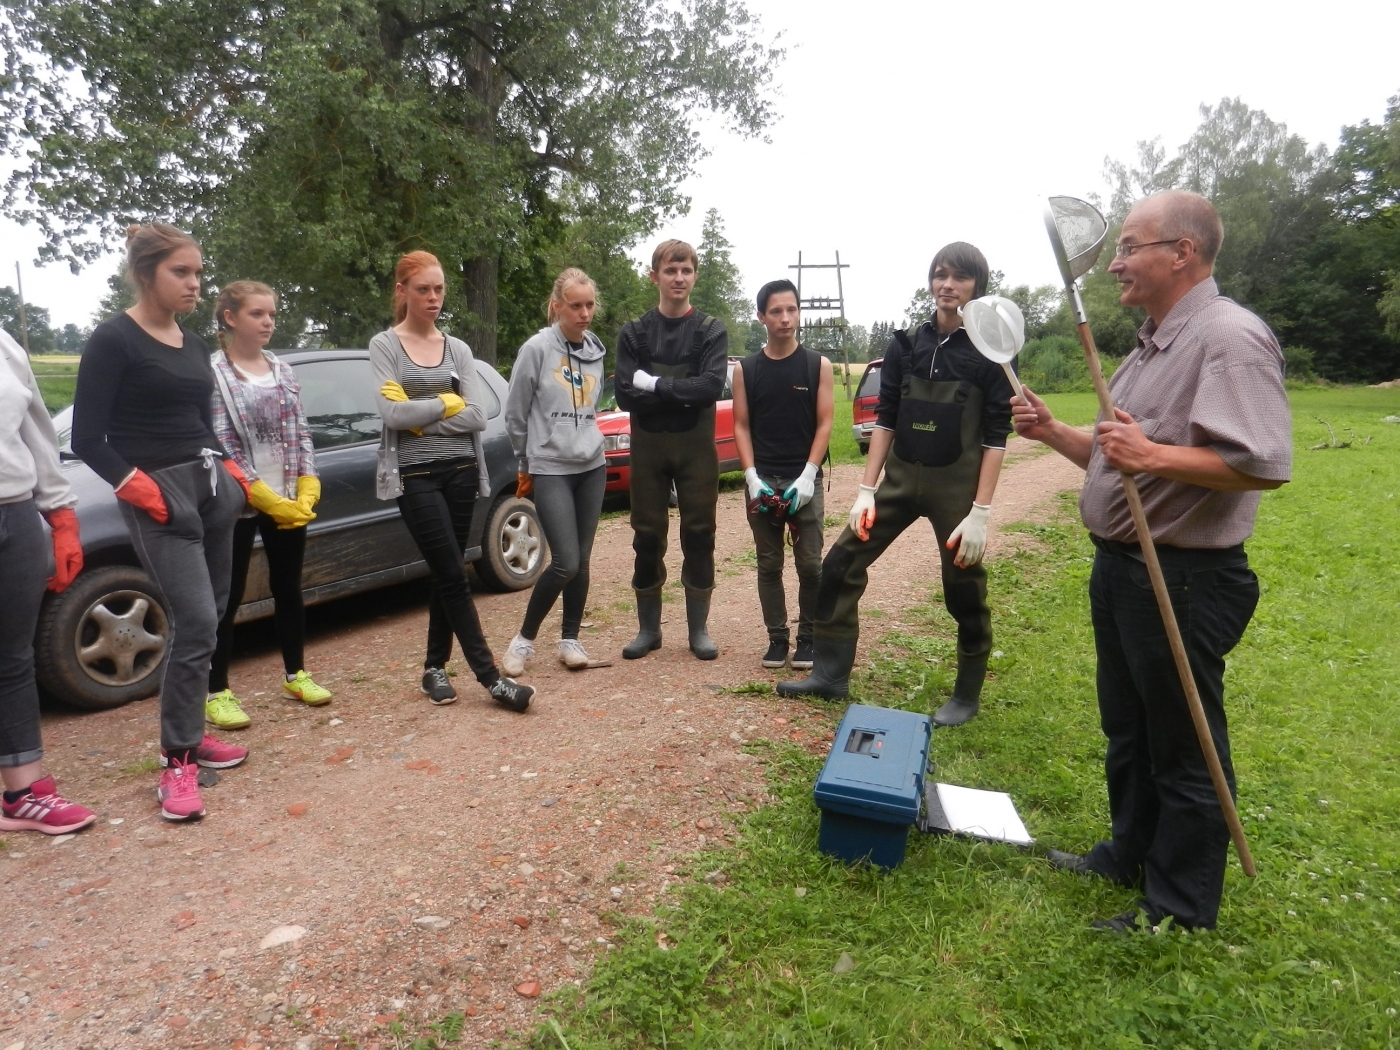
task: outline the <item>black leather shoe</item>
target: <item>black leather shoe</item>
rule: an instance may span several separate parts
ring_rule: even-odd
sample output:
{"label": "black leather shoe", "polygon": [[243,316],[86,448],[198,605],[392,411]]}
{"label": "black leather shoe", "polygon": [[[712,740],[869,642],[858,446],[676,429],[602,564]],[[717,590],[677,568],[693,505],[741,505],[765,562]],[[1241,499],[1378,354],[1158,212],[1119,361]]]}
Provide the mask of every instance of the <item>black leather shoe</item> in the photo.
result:
{"label": "black leather shoe", "polygon": [[1145,933],[1156,934],[1160,932],[1160,927],[1150,922],[1147,915],[1139,909],[1108,918],[1094,920],[1091,924],[1092,928],[1105,932],[1129,934],[1134,933]]}
{"label": "black leather shoe", "polygon": [[1055,869],[1070,872],[1081,875],[1095,875],[1099,874],[1089,867],[1087,856],[1051,849],[1047,851],[1046,858],[1049,864]]}

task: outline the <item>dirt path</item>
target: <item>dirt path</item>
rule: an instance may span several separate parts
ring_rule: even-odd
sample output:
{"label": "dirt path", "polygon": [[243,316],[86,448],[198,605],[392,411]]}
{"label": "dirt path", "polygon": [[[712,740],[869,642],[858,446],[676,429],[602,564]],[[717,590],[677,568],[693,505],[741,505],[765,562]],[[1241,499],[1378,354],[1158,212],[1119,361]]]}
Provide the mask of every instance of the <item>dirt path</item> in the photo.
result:
{"label": "dirt path", "polygon": [[[740,747],[751,739],[784,737],[822,750],[831,724],[821,712],[768,696],[721,693],[720,688],[772,678],[757,665],[764,643],[741,492],[721,494],[717,589],[711,628],[721,659],[700,664],[686,652],[680,603],[668,605],[665,648],[641,661],[622,662],[619,650],[636,629],[630,607],[630,530],[624,516],[604,521],[596,550],[586,644],[595,657],[615,657],[612,668],[570,674],[545,644],[525,676],[541,697],[524,718],[494,708],[464,672],[455,678],[463,700],[435,710],[417,688],[426,616],[421,607],[364,621],[310,646],[309,666],[337,695],[330,707],[312,710],[278,699],[279,658],[271,652],[236,663],[232,684],[256,720],[239,738],[253,756],[205,792],[209,818],[189,827],[164,824],[153,801],[157,722],[153,700],[102,714],[48,716],[44,727],[50,765],[69,794],[100,811],[99,824],[67,841],[13,834],[0,854],[5,941],[0,950],[0,1047],[106,1048],[146,1046],[329,1049],[344,1035],[361,1047],[392,1047],[386,1024],[403,1013],[413,1023],[461,1009],[470,1017],[463,1045],[480,1046],[531,1029],[533,994],[582,979],[607,943],[616,914],[647,911],[674,881],[677,860],[702,845],[727,839],[729,817],[762,802],[762,770]],[[937,576],[931,533],[915,527],[872,570],[867,602],[893,614],[926,598]],[[1063,460],[1019,448],[999,487],[994,524],[1033,517],[1083,476]],[[517,629],[527,595],[487,595],[478,601],[488,636],[499,649]],[[842,519],[856,491],[857,467],[837,467],[826,515]],[[304,931],[288,945],[259,947],[280,926]],[[558,632],[557,611],[540,634],[543,642]],[[1005,542],[993,533],[991,558]]]}

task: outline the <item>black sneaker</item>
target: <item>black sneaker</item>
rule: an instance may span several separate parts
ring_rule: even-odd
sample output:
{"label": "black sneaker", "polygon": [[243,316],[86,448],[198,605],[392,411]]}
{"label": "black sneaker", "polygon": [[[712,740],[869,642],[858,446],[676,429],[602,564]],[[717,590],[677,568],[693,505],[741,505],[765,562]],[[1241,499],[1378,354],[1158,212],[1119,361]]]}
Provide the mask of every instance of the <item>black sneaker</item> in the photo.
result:
{"label": "black sneaker", "polygon": [[501,677],[491,686],[489,691],[492,698],[502,705],[516,712],[523,712],[527,710],[535,693],[534,688],[527,685],[523,685],[510,678]]}
{"label": "black sneaker", "polygon": [[794,669],[809,670],[813,667],[814,642],[810,639],[805,640],[799,639],[790,664]]}
{"label": "black sneaker", "polygon": [[770,641],[768,649],[762,659],[762,667],[770,669],[779,669],[786,666],[789,645],[787,641],[775,639]]}
{"label": "black sneaker", "polygon": [[420,688],[433,704],[440,706],[452,703],[457,699],[457,694],[444,668],[427,668],[423,675]]}

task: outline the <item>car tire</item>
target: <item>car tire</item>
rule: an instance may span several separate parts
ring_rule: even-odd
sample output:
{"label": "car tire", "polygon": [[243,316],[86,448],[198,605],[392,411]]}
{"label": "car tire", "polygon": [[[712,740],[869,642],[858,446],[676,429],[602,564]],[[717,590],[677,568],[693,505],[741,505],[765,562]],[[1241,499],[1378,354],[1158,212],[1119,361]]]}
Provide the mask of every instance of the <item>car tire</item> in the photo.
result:
{"label": "car tire", "polygon": [[82,573],[64,592],[49,597],[41,612],[35,643],[36,675],[40,686],[52,699],[85,710],[107,710],[158,692],[171,637],[169,614],[157,589],[141,569],[125,565],[104,567]]}
{"label": "car tire", "polygon": [[542,526],[533,502],[507,493],[492,506],[482,537],[482,556],[474,563],[478,576],[487,588],[499,591],[520,591],[533,585],[546,565],[548,549]]}

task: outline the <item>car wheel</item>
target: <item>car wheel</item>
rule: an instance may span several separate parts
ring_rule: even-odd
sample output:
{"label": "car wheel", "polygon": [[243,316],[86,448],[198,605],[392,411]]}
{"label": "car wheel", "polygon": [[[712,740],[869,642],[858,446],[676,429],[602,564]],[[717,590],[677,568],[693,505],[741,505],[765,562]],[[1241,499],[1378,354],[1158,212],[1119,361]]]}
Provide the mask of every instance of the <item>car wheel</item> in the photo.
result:
{"label": "car wheel", "polygon": [[858,442],[859,451],[863,455],[868,455],[870,446],[868,442],[862,443]]}
{"label": "car wheel", "polygon": [[128,566],[109,566],[83,573],[64,591],[46,601],[41,614],[35,643],[36,671],[39,684],[52,698],[85,710],[103,710],[154,694],[159,688],[171,633],[168,613],[154,585],[142,570]]}
{"label": "car wheel", "polygon": [[482,582],[489,588],[502,591],[518,591],[532,586],[544,568],[548,550],[542,526],[534,505],[531,501],[506,494],[492,508],[483,534],[481,558],[474,563]]}

